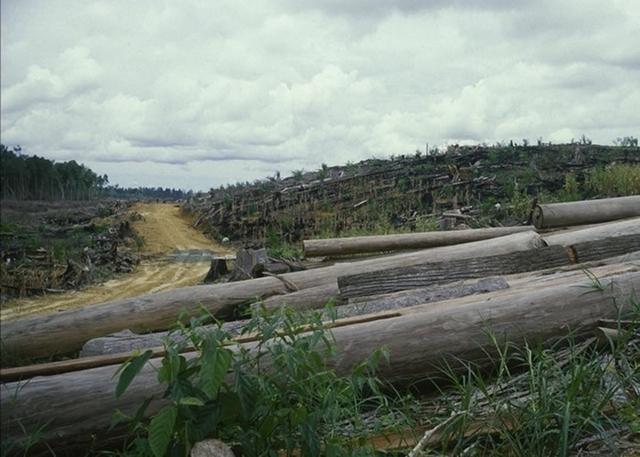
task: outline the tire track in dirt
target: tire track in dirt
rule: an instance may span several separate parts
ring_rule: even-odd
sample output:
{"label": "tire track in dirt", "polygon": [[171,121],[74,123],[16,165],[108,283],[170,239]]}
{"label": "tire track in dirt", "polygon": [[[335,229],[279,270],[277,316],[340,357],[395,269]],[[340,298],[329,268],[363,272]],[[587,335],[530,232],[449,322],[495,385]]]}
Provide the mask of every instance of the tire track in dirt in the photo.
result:
{"label": "tire track in dirt", "polygon": [[133,210],[141,214],[143,219],[132,223],[135,229],[145,242],[142,248],[143,259],[132,273],[120,275],[101,284],[93,285],[81,290],[13,300],[6,302],[0,312],[0,320],[13,319],[38,314],[46,314],[103,302],[197,284],[203,279],[209,269],[209,261],[205,256],[201,259],[190,257],[189,261],[177,261],[171,258],[171,254],[180,251],[209,252],[218,255],[230,254],[229,250],[208,239],[200,232],[191,227],[191,221],[182,215],[179,207],[174,204],[154,203],[141,203],[134,206]]}

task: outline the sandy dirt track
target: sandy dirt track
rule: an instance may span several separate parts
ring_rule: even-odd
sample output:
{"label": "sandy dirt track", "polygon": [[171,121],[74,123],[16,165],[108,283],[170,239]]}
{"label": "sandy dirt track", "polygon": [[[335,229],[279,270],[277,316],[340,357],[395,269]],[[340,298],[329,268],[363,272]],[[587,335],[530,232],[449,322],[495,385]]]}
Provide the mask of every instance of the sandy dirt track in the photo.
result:
{"label": "sandy dirt track", "polygon": [[203,279],[209,267],[209,260],[183,262],[172,260],[170,254],[176,251],[198,250],[212,252],[219,255],[230,254],[228,250],[206,238],[203,234],[192,228],[189,220],[180,213],[180,209],[175,204],[153,203],[140,203],[132,209],[143,215],[143,219],[135,222],[134,227],[145,241],[142,251],[144,258],[133,273],[120,275],[112,280],[77,291],[13,300],[4,304],[0,314],[0,320],[11,319],[37,314],[45,314],[102,302],[196,284]]}

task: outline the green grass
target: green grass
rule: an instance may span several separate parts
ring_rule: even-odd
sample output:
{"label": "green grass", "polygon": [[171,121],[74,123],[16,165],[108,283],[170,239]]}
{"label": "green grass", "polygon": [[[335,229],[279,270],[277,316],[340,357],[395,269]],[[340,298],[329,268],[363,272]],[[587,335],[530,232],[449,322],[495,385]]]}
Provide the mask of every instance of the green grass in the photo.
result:
{"label": "green grass", "polygon": [[423,455],[439,455],[445,448],[450,455],[489,456],[566,456],[588,451],[588,446],[597,449],[595,455],[618,455],[620,445],[631,438],[639,446],[637,435],[640,431],[640,308],[636,303],[632,326],[625,329],[620,327],[616,339],[577,339],[574,335],[559,339],[550,347],[531,343],[520,347],[498,344],[496,336],[492,335],[500,356],[495,360],[496,370],[489,374],[472,365],[467,365],[467,372],[461,376],[450,367],[444,370],[452,388],[442,391],[439,411],[441,423],[453,416],[453,420],[445,425],[442,443]]}
{"label": "green grass", "polygon": [[591,194],[597,196],[608,197],[640,194],[640,166],[628,164],[616,164],[605,167],[595,168],[588,173],[585,180],[585,186],[587,191]]}

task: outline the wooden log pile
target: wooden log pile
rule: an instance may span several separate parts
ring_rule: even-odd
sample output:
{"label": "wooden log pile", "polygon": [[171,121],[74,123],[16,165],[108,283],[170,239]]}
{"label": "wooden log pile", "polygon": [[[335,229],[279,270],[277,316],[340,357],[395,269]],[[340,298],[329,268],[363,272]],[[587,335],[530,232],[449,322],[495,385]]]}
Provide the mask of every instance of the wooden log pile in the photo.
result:
{"label": "wooden log pile", "polygon": [[[232,318],[240,306],[251,305],[274,309],[287,304],[303,312],[322,307],[329,299],[336,303],[338,320],[324,316],[335,341],[335,352],[325,360],[328,367],[345,374],[379,348],[386,347],[390,355],[388,364],[381,366],[378,374],[395,385],[426,379],[437,379],[443,363],[455,368],[461,361],[490,366],[495,345],[486,332],[492,332],[499,340],[517,344],[534,341],[544,343],[573,331],[578,336],[593,333],[602,319],[624,319],[632,309],[631,300],[640,294],[640,218],[540,234],[530,230],[489,238],[459,238],[456,245],[444,236],[435,247],[337,263],[324,267],[254,278],[256,266],[270,263],[263,253],[254,251],[238,254],[248,279],[183,288],[54,314],[1,323],[3,349],[25,356],[41,357],[84,349],[84,358],[1,370],[0,410],[3,438],[19,439],[45,422],[49,425],[41,434],[58,450],[87,446],[87,441],[105,442],[114,409],[132,413],[150,396],[149,414],[161,407],[162,387],[156,383],[156,370],[164,351],[159,345],[182,311],[195,316],[203,308],[230,321],[223,325],[237,332],[245,323]],[[114,395],[118,365],[140,348],[152,348],[154,355],[123,397],[117,401]],[[254,335],[242,335],[230,345],[255,352],[261,351]],[[344,246],[348,239],[334,242]],[[195,356],[188,347],[187,358]],[[600,221],[595,217],[585,223]]]}
{"label": "wooden log pile", "polygon": [[[620,314],[620,304],[627,303],[634,292],[640,290],[640,272],[634,267],[619,264],[593,270],[603,284],[603,289],[586,294],[577,294],[576,289],[589,283],[582,272],[551,279],[547,277],[515,288],[411,307],[351,325],[338,326],[332,330],[336,346],[335,355],[326,362],[340,373],[346,373],[356,364],[366,359],[374,348],[385,346],[390,352],[390,363],[382,367],[379,374],[392,382],[401,383],[439,375],[444,360],[453,365],[461,360],[489,364],[494,347],[486,332],[492,330],[503,339],[519,344],[525,341],[545,341],[570,330],[592,331],[603,318],[616,319]],[[160,400],[163,388],[155,382],[158,359],[152,359],[120,400],[116,400],[114,393],[118,364],[33,378],[27,383],[9,383],[4,385],[0,397],[2,430],[6,438],[17,438],[43,421],[48,423],[43,437],[61,446],[86,445],[88,440],[105,438],[115,408],[127,414],[133,414],[145,398],[154,398],[148,412],[156,411],[162,404]],[[257,350],[254,343],[248,342],[242,345],[249,350]]]}
{"label": "wooden log pile", "polygon": [[231,315],[237,306],[275,295],[290,293],[317,286],[328,286],[336,283],[338,276],[348,273],[377,271],[383,269],[419,264],[431,260],[443,260],[447,258],[464,258],[526,250],[545,245],[543,239],[534,232],[524,232],[489,240],[392,255],[384,258],[337,264],[328,267],[221,284],[190,286],[163,292],[107,302],[97,306],[90,306],[62,312],[49,316],[38,316],[18,320],[1,322],[0,329],[5,350],[18,355],[36,357],[79,350],[86,340],[128,328],[132,330],[163,330],[175,324],[178,315],[201,315],[203,307],[222,317]]}

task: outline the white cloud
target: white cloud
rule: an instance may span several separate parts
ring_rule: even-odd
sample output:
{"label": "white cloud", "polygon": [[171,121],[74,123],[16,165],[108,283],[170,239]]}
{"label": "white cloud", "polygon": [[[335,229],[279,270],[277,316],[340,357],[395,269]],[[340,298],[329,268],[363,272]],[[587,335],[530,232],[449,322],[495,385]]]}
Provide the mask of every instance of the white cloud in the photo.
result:
{"label": "white cloud", "polygon": [[566,141],[584,134],[606,144],[619,135],[638,135],[640,92],[640,3],[618,0],[604,4],[590,0],[495,1],[478,3],[468,0],[419,2],[414,0],[378,1],[264,1],[248,2],[191,0],[182,2],[60,1],[2,2],[2,142],[21,145],[24,151],[62,160],[79,159],[122,185],[137,184],[205,188],[236,180],[251,180],[270,173],[378,156],[407,153],[425,145],[527,138]]}

